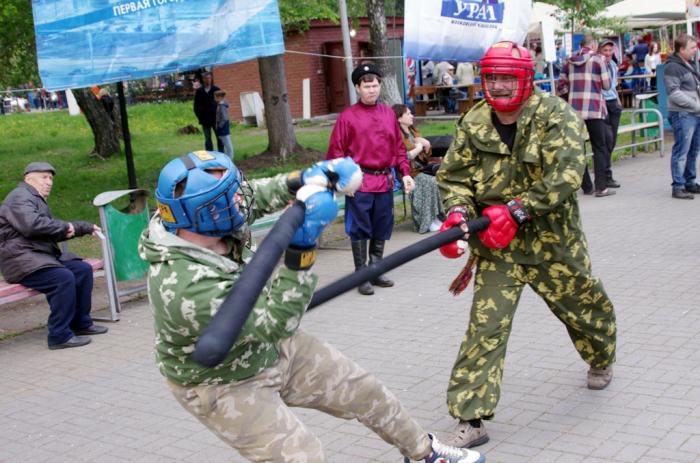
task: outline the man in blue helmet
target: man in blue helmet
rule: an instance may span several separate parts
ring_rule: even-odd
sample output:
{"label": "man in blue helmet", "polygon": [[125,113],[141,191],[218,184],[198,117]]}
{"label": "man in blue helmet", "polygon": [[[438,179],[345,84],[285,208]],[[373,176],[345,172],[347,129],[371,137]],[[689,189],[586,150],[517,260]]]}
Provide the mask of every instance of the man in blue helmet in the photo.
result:
{"label": "man in blue helmet", "polygon": [[[314,408],[342,418],[359,420],[408,457],[434,463],[463,463],[484,462],[478,452],[446,447],[416,423],[387,388],[336,349],[297,328],[314,291],[318,278],[309,271],[315,260],[315,244],[323,229],[338,215],[333,191],[352,195],[363,179],[359,167],[349,158],[321,162],[304,171],[247,182],[228,156],[217,152],[198,151],[173,160],[161,171],[156,194],[159,209],[142,237],[139,248],[141,257],[150,263],[148,281],[150,301],[155,319],[157,363],[178,403],[249,461],[282,462],[326,462],[321,443],[291,411],[290,406]],[[256,249],[247,226],[263,214],[284,208],[293,199],[305,203],[305,220],[286,251],[284,263],[265,286],[239,336],[225,360],[213,369],[200,366],[190,357],[201,333],[211,320]]]}

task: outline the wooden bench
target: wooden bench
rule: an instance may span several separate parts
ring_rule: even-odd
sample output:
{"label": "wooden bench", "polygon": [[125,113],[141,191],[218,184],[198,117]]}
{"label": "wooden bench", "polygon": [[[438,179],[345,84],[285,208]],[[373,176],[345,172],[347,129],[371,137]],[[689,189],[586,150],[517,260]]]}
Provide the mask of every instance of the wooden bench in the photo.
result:
{"label": "wooden bench", "polygon": [[467,99],[458,99],[459,107],[459,112],[462,113],[468,112],[473,106],[482,99],[475,96],[482,90],[481,84],[474,84],[467,87]]}
{"label": "wooden bench", "polygon": [[[417,86],[413,87],[415,115],[418,116],[425,116],[430,106],[437,107],[438,103],[437,94],[437,86],[431,85],[426,85],[422,86]],[[420,95],[424,98],[419,99]]]}
{"label": "wooden bench", "polygon": [[[0,281],[0,305],[4,305],[9,303],[23,300],[36,295],[40,295],[41,293],[17,283],[13,284],[2,281]],[[96,259],[89,258],[83,260],[90,264],[94,272],[104,269],[104,261],[101,259]]]}

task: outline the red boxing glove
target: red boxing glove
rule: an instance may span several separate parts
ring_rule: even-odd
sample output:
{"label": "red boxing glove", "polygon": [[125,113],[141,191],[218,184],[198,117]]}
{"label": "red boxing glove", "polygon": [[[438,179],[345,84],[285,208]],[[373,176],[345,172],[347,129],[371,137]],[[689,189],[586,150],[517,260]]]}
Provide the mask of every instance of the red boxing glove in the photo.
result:
{"label": "red boxing glove", "polygon": [[[466,241],[460,239],[440,247],[440,251],[443,256],[451,259],[458,258],[465,254],[468,246]],[[451,212],[443,223],[440,228],[440,233],[448,230],[454,226],[458,226],[466,221],[463,210],[453,209],[455,212]]]}
{"label": "red boxing glove", "polygon": [[520,224],[529,221],[530,217],[519,199],[513,199],[506,205],[489,206],[483,211],[483,215],[489,217],[491,223],[487,229],[478,233],[479,238],[484,245],[491,249],[502,249],[508,246],[514,237]]}

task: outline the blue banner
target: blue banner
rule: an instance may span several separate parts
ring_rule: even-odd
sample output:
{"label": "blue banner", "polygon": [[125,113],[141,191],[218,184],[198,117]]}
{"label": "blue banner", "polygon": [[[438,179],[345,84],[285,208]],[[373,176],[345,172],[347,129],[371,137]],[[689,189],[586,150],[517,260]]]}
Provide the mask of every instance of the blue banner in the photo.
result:
{"label": "blue banner", "polygon": [[44,87],[51,90],[86,87],[126,80],[132,80],[193,69],[205,66],[227,64],[284,53],[284,43],[277,0],[33,0],[33,8],[39,71]]}

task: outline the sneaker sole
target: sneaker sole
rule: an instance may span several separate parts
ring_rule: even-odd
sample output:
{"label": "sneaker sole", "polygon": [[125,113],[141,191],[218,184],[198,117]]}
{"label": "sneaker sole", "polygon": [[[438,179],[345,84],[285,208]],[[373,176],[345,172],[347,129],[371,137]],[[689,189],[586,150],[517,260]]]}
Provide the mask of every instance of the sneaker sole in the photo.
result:
{"label": "sneaker sole", "polygon": [[487,434],[477,439],[470,444],[468,448],[471,448],[482,445],[486,443],[490,440],[489,436]]}
{"label": "sneaker sole", "polygon": [[608,387],[608,386],[612,380],[610,380],[610,381],[601,387],[594,386],[589,384],[587,386],[589,390],[602,390]]}
{"label": "sneaker sole", "polygon": [[476,447],[487,443],[490,439],[487,433],[485,435],[478,438],[459,448],[464,448],[468,449]]}

